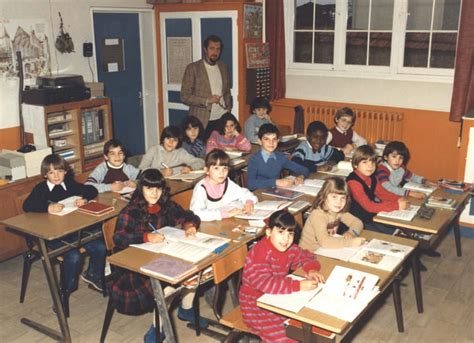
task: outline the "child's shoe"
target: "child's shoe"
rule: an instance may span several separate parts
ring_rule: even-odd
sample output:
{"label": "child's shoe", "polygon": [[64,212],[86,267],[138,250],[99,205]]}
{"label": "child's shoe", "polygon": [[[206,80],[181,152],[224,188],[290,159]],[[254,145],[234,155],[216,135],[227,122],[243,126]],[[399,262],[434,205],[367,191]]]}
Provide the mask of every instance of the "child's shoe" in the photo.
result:
{"label": "child's shoe", "polygon": [[98,278],[93,275],[89,274],[88,271],[86,271],[81,274],[81,279],[85,282],[92,286],[95,289],[101,292],[103,292],[102,285],[102,281],[100,277]]}
{"label": "child's shoe", "polygon": [[[154,325],[152,324],[149,329],[144,336],[144,343],[156,343],[156,329]],[[165,338],[165,335],[163,331],[160,332],[160,338],[162,342]]]}
{"label": "child's shoe", "polygon": [[[196,325],[196,321],[194,316],[194,312],[193,308],[187,309],[185,309],[180,306],[178,310],[178,318],[183,321],[187,321],[195,325]],[[199,317],[199,325],[201,329],[204,329],[208,327],[208,322],[205,318]]]}

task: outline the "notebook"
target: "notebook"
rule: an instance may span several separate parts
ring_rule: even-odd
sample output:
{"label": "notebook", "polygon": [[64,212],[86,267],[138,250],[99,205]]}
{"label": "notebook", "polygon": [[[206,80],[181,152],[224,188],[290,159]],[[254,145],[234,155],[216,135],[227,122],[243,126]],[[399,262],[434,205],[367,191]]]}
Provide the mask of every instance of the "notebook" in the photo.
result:
{"label": "notebook", "polygon": [[270,188],[262,190],[262,194],[290,200],[293,200],[303,195],[303,193],[295,191],[289,189],[277,188]]}
{"label": "notebook", "polygon": [[273,212],[284,209],[289,206],[293,202],[287,201],[275,201],[265,200],[254,205],[254,212],[246,214],[242,214],[235,216],[237,218],[251,220],[263,220],[271,216]]}
{"label": "notebook", "polygon": [[193,273],[198,271],[197,267],[193,264],[189,262],[180,259],[165,255],[161,255],[156,259],[140,267],[140,270],[166,280],[173,283],[185,276],[190,275]]}

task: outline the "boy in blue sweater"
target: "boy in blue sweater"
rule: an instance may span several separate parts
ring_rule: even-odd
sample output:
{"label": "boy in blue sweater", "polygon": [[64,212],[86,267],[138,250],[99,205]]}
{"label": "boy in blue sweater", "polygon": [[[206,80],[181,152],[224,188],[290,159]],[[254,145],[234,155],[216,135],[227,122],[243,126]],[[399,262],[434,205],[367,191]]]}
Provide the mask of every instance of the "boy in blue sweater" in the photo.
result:
{"label": "boy in blue sweater", "polygon": [[344,160],[345,157],[343,152],[338,150],[331,146],[326,144],[328,134],[328,130],[324,123],[317,121],[313,121],[308,125],[306,135],[307,140],[300,143],[292,155],[292,161],[293,161],[309,169],[310,172],[323,171],[327,171],[340,161]]}
{"label": "boy in blue sweater", "polygon": [[[302,184],[309,173],[308,169],[293,162],[282,152],[275,151],[278,145],[279,133],[278,128],[272,124],[267,124],[262,125],[259,129],[258,134],[259,142],[261,146],[261,151],[253,155],[249,161],[247,174],[248,188],[252,191],[263,188],[278,187],[290,187],[294,184]],[[287,169],[299,176],[293,180],[280,178],[282,169]]]}

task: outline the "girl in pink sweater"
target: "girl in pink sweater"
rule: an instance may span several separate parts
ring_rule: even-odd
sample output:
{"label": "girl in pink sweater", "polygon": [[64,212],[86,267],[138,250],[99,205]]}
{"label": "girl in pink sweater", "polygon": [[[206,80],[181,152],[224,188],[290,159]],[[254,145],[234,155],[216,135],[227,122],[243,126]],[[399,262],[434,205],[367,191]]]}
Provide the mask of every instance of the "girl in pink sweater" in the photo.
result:
{"label": "girl in pink sweater", "polygon": [[208,153],[214,149],[220,149],[226,151],[236,151],[249,152],[251,148],[251,144],[245,136],[241,132],[241,127],[235,116],[230,113],[225,113],[219,120],[218,129],[212,132],[207,142],[206,151]]}

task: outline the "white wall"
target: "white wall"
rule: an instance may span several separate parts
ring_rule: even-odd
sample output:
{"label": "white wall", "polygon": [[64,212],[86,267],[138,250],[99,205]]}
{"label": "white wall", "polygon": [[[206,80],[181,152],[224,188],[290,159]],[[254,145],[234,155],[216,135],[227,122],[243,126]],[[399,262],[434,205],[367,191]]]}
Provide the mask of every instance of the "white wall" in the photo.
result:
{"label": "white wall", "polygon": [[[52,61],[52,73],[66,73],[79,74],[84,76],[85,81],[91,81],[92,77],[86,58],[82,56],[82,43],[93,41],[93,35],[90,11],[90,7],[127,8],[153,8],[143,0],[38,0],[0,0],[0,20],[29,19],[45,19],[50,25],[52,20],[50,38]],[[18,79],[10,80],[0,79],[0,128],[14,127],[19,125],[18,114]],[[61,54],[54,47],[54,42],[58,33],[59,25],[58,11],[61,12],[65,27],[65,31],[69,33],[73,40],[76,52],[69,54]]]}

